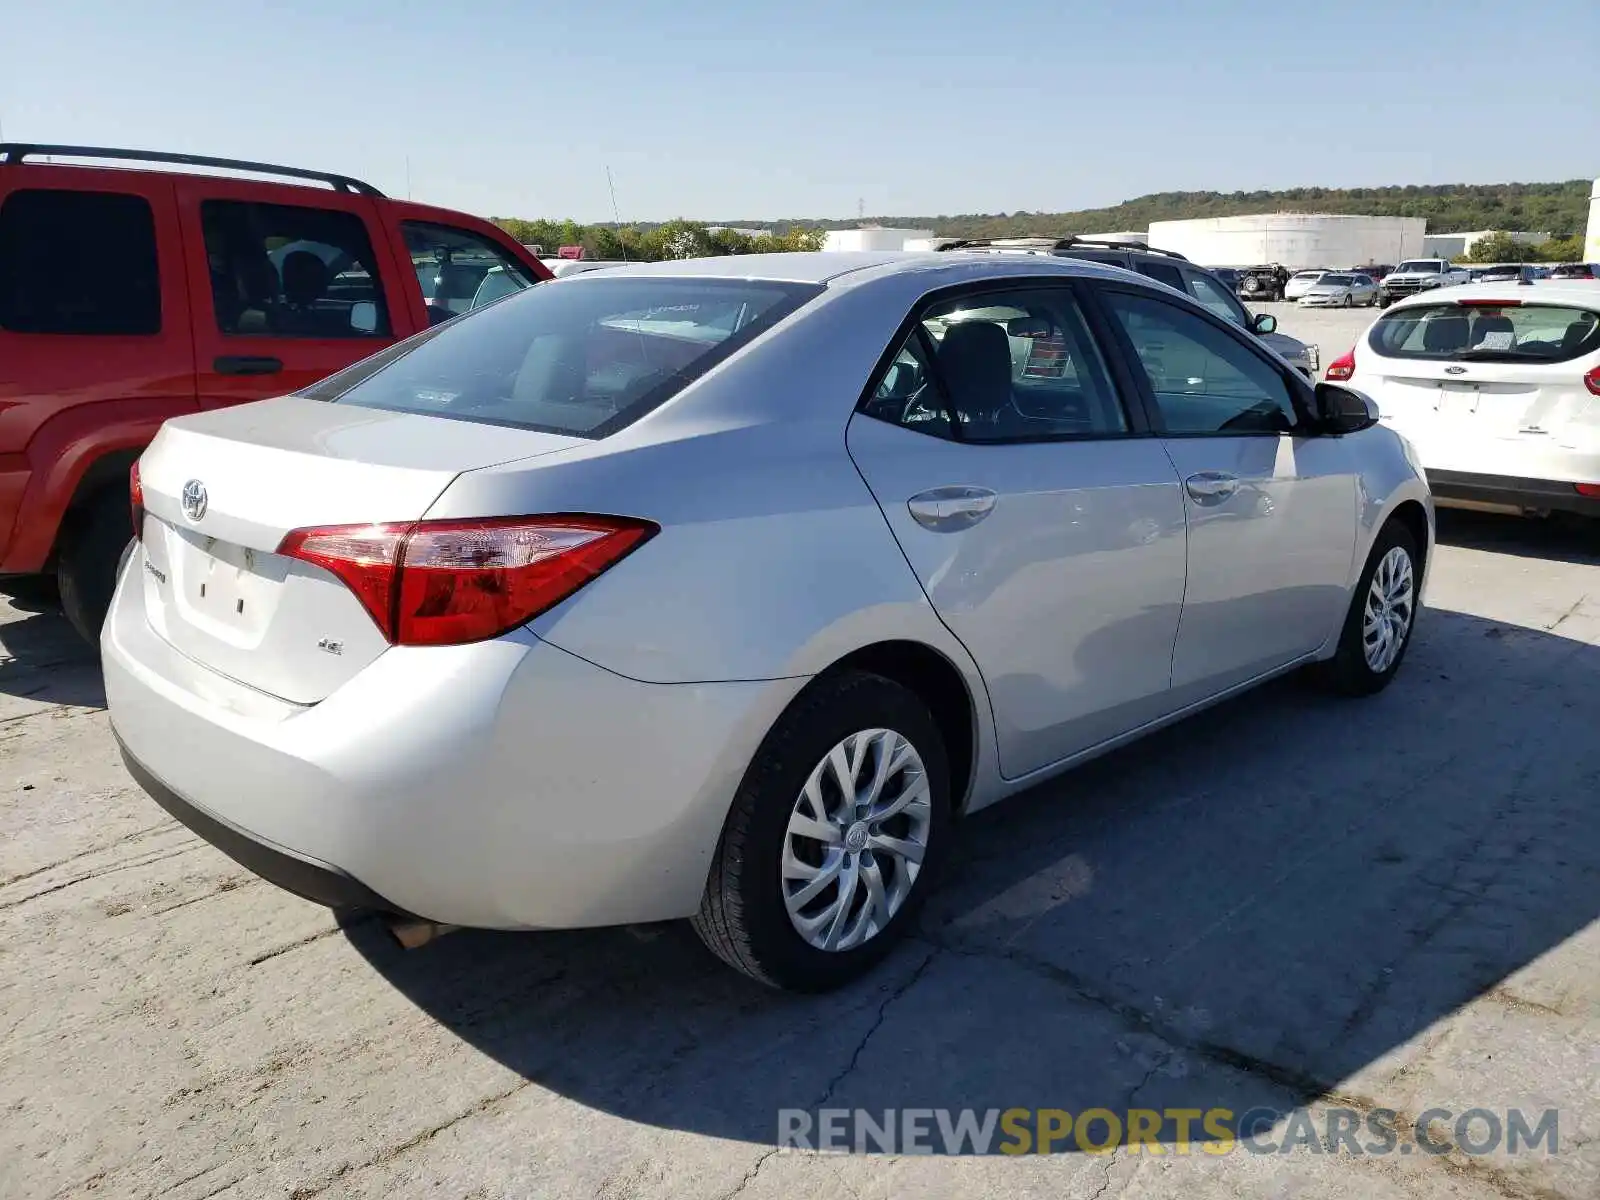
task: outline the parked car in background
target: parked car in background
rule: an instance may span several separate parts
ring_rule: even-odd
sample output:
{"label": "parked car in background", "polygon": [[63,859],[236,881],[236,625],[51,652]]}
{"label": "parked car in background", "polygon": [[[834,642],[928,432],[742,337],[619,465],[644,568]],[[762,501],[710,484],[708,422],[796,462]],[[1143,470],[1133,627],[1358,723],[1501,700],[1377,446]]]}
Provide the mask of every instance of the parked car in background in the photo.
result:
{"label": "parked car in background", "polygon": [[1393,266],[1386,264],[1367,264],[1354,266],[1345,269],[1348,273],[1365,275],[1377,283],[1381,283],[1388,273],[1393,270]]}
{"label": "parked car in background", "polygon": [[1237,294],[1243,299],[1257,301],[1275,301],[1285,299],[1290,273],[1282,266],[1275,264],[1241,268]]}
{"label": "parked car in background", "polygon": [[1535,288],[1482,283],[1409,298],[1392,306],[1348,353],[1329,365],[1328,378],[1349,383],[1378,401],[1384,423],[1405,436],[1415,448],[1438,501],[1514,512],[1566,512],[1600,517],[1600,305],[1600,289],[1581,281],[1552,281]]}
{"label": "parked car in background", "polygon": [[1247,687],[1307,666],[1342,694],[1371,695],[1392,681],[1411,642],[1434,540],[1431,499],[1403,444],[1357,392],[1306,380],[1233,321],[1150,279],[1063,256],[880,253],[753,256],[622,266],[511,296],[289,397],[169,420],[138,463],[139,524],[102,638],[107,709],[132,774],[160,805],[245,866],[311,899],[450,925],[542,930],[689,918],[712,951],[758,981],[804,991],[836,987],[863,973],[909,931],[958,835],[953,820]]}
{"label": "parked car in background", "polygon": [[1206,270],[1236,294],[1242,277],[1239,269],[1228,267],[1207,267]]}
{"label": "parked car in background", "polygon": [[1174,252],[1154,249],[1142,244],[1073,236],[1061,238],[1046,237],[940,241],[937,252],[961,251],[1010,255],[1056,256],[1074,258],[1116,266],[1142,274],[1186,294],[1220,316],[1255,334],[1305,375],[1314,379],[1321,365],[1318,348],[1278,332],[1276,318],[1269,314],[1251,314],[1221,278]]}
{"label": "parked car in background", "polygon": [[[491,271],[519,289],[550,276],[537,260],[495,225],[463,213],[390,199],[368,184],[336,174],[228,159],[90,147],[0,144],[0,574],[19,582],[53,576],[67,617],[84,636],[95,639],[111,595],[118,558],[130,537],[128,469],[165,419],[297,390],[384,347],[468,309]],[[276,181],[218,177],[218,171],[247,171]]]}
{"label": "parked car in background", "polygon": [[1570,263],[1554,266],[1550,271],[1549,278],[1553,280],[1594,280],[1600,276],[1600,264],[1580,263]]}
{"label": "parked car in background", "polygon": [[1304,306],[1368,307],[1376,305],[1378,298],[1378,285],[1365,275],[1339,272],[1325,272],[1300,296],[1299,303]]}
{"label": "parked car in background", "polygon": [[1296,273],[1290,277],[1284,287],[1283,294],[1283,299],[1293,302],[1298,300],[1328,272],[1321,270],[1304,270]]}
{"label": "parked car in background", "polygon": [[1422,259],[1403,262],[1383,280],[1380,286],[1379,305],[1385,306],[1403,298],[1434,288],[1459,285],[1469,282],[1469,274],[1466,268],[1455,266],[1447,259]]}
{"label": "parked car in background", "polygon": [[1473,270],[1471,282],[1512,283],[1532,283],[1536,277],[1534,268],[1527,264],[1503,264]]}

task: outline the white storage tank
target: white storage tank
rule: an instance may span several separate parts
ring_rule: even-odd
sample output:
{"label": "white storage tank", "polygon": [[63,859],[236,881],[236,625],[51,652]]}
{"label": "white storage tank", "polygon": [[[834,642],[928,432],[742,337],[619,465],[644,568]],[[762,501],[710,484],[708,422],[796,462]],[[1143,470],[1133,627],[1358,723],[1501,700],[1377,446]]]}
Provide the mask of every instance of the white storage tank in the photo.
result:
{"label": "white storage tank", "polygon": [[850,230],[834,230],[827,233],[823,249],[829,252],[896,251],[905,249],[908,242],[933,237],[933,231],[924,229],[875,227]]}
{"label": "white storage tank", "polygon": [[1423,254],[1425,219],[1419,218],[1282,213],[1216,218],[1151,222],[1148,243],[1153,247],[1175,251],[1205,266],[1243,266],[1276,263],[1292,270],[1319,267],[1347,267],[1370,264],[1392,264]]}

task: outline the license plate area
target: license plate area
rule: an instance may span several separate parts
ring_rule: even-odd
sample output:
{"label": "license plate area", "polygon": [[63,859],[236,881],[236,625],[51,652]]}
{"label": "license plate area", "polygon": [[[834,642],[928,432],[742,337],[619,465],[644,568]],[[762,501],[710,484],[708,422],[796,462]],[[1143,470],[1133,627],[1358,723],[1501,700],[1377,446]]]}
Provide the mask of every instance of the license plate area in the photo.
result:
{"label": "license plate area", "polygon": [[280,556],[212,538],[188,530],[172,528],[175,557],[172,583],[174,599],[184,620],[214,636],[240,644],[253,644],[269,625],[287,574],[288,561]]}
{"label": "license plate area", "polygon": [[1478,412],[1481,401],[1481,392],[1478,384],[1444,381],[1440,385],[1435,407],[1443,417],[1472,417]]}

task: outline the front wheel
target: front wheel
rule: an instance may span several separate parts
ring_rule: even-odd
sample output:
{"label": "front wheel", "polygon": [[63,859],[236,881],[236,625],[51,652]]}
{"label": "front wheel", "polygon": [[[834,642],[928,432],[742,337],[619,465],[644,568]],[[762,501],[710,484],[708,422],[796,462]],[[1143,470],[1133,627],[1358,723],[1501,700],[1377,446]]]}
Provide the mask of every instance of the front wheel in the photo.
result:
{"label": "front wheel", "polygon": [[1386,688],[1399,669],[1414,634],[1420,586],[1419,552],[1411,532],[1397,521],[1390,521],[1378,536],[1354,594],[1335,656],[1320,666],[1324,679],[1335,691],[1352,696],[1372,695]]}
{"label": "front wheel", "polygon": [[720,839],[694,928],[709,949],[738,970],[773,987],[810,992],[831,990],[861,975],[884,956],[912,923],[949,839],[950,781],[945,746],[926,705],[914,692],[882,676],[852,671],[812,685],[768,734],[738,789]]}

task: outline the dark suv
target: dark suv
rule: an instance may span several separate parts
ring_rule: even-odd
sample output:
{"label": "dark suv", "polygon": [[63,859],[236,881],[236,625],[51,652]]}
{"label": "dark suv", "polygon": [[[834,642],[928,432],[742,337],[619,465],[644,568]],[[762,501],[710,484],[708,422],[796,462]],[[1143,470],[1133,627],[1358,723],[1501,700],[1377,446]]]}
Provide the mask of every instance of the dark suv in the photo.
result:
{"label": "dark suv", "polygon": [[[530,252],[489,222],[450,210],[390,199],[370,185],[341,175],[237,160],[92,147],[0,144],[0,574],[10,591],[53,576],[66,615],[85,637],[95,639],[112,592],[119,555],[130,539],[129,469],[165,419],[172,416],[294,392],[384,347],[496,296],[551,277]],[[274,176],[276,181],[148,169],[149,163]],[[60,159],[140,165],[143,169],[61,164]]]}
{"label": "dark suv", "polygon": [[1129,269],[1184,293],[1231,322],[1256,334],[1265,344],[1308,377],[1315,380],[1319,365],[1318,349],[1276,331],[1276,318],[1268,314],[1253,315],[1247,310],[1227,283],[1205,268],[1193,264],[1183,255],[1137,243],[1074,236],[1070,237],[1014,238],[983,240],[951,240],[938,246],[942,250],[969,250],[996,253],[1043,254],[1083,259]]}

